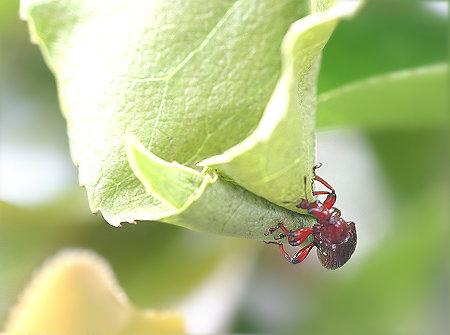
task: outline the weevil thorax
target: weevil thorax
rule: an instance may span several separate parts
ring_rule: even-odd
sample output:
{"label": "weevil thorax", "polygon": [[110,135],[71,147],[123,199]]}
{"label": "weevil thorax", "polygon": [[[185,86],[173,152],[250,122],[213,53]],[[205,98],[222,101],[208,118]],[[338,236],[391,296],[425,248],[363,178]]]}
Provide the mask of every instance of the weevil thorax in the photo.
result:
{"label": "weevil thorax", "polygon": [[314,234],[314,244],[316,245],[318,257],[323,266],[329,269],[337,269],[346,263],[353,253],[356,247],[357,238],[355,224],[352,222],[348,222],[337,216],[332,216],[328,221],[320,221],[313,226]]}

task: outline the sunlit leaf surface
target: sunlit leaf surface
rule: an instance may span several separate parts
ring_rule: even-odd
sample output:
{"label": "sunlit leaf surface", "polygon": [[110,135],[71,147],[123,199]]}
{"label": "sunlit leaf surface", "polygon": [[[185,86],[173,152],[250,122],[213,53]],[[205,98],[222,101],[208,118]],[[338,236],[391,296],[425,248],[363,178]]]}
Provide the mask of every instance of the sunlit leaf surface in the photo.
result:
{"label": "sunlit leaf surface", "polygon": [[[85,1],[67,1],[32,1],[22,7],[22,16],[29,22],[32,38],[41,48],[57,79],[63,111],[67,119],[73,159],[79,167],[80,183],[86,187],[92,211],[100,211],[110,223],[116,225],[123,221],[160,220],[174,214],[172,205],[151,192],[146,193],[126,163],[126,139],[132,134],[156,157],[195,168],[197,163],[219,169],[219,177],[233,182],[279,206],[298,211],[295,205],[311,191],[305,188],[304,177],[310,179],[315,158],[314,114],[316,106],[316,81],[321,52],[339,19],[355,12],[358,3],[340,3],[331,7],[329,1],[314,1],[311,5],[306,1],[215,1],[200,6],[195,1],[173,2],[111,2],[105,9],[102,4]],[[179,201],[185,198],[186,194],[171,194],[171,200]],[[212,211],[222,213],[229,209],[219,206]],[[179,177],[174,183],[192,182]],[[237,198],[242,190],[235,187]],[[172,182],[168,176],[162,183]],[[242,219],[237,211],[235,220]],[[306,15],[290,27],[292,23]]]}
{"label": "sunlit leaf surface", "polygon": [[132,173],[126,160],[125,139],[131,132],[156,155],[168,161],[175,160],[181,164],[193,166],[199,161],[211,155],[218,154],[243,140],[255,127],[271,95],[280,72],[281,61],[279,51],[281,41],[290,24],[308,13],[308,1],[254,1],[250,0],[201,2],[193,1],[111,1],[107,4],[101,2],[64,0],[66,1],[34,1],[22,7],[22,14],[29,22],[33,39],[39,44],[57,80],[62,108],[67,121],[73,159],[79,167],[80,182],[86,187],[92,211],[100,211],[109,222],[116,225],[123,221],[159,219],[169,214],[171,209],[146,193],[142,185]]}

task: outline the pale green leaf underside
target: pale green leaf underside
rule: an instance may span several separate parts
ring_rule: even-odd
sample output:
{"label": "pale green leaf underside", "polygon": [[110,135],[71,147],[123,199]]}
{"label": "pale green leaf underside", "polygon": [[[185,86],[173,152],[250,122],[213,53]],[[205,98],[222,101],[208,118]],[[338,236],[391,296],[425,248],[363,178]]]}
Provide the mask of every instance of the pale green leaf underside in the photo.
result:
{"label": "pale green leaf underside", "polygon": [[300,198],[306,198],[304,180],[307,176],[308,193],[315,156],[315,128],[316,90],[319,64],[321,53],[339,19],[353,14],[360,4],[342,2],[325,11],[312,14],[298,21],[291,26],[282,43],[282,54],[283,68],[281,77],[256,130],[242,142],[221,154],[207,159],[198,164],[202,166],[214,167],[248,190],[277,204],[293,210],[299,210],[295,206]]}
{"label": "pale green leaf underside", "polygon": [[[86,0],[36,1],[22,7],[22,16],[29,21],[32,37],[41,47],[48,63],[56,77],[63,111],[67,120],[73,160],[79,165],[80,183],[86,187],[92,211],[100,210],[107,221],[117,226],[122,221],[148,220],[164,220],[197,229],[260,238],[264,228],[273,224],[277,219],[298,227],[298,215],[281,207],[297,211],[295,204],[304,196],[304,177],[310,178],[315,155],[314,116],[316,105],[316,84],[321,52],[339,19],[354,12],[359,5],[352,3],[341,3],[328,9],[330,1],[314,1],[309,9],[309,1],[273,0],[264,1],[250,0],[198,2],[192,1],[112,1],[106,4]],[[192,169],[201,161],[203,166],[212,166],[234,183],[203,174]],[[132,134],[142,146],[132,145],[130,167],[127,162],[126,143]],[[291,24],[310,10],[314,13],[298,21],[288,29]],[[238,227],[240,221],[247,230]]]}
{"label": "pale green leaf underside", "polygon": [[279,47],[290,24],[309,13],[309,1],[277,0],[216,0],[212,1],[176,0],[135,1],[115,0],[104,2],[85,0],[37,0],[24,2],[21,11],[24,18],[28,21],[33,40],[40,45],[49,66],[55,74],[62,108],[67,121],[72,156],[79,169],[80,183],[86,187],[92,211],[100,211],[108,222],[116,225],[124,221],[155,220],[170,214],[173,209],[146,193],[143,186],[131,171],[127,161],[125,144],[127,135],[132,134],[150,151],[162,159],[193,167],[201,160],[221,153],[245,139],[256,127],[280,75],[281,63]]}
{"label": "pale green leaf underside", "polygon": [[203,174],[193,169],[180,164],[176,162],[168,163],[147,150],[135,139],[130,139],[128,150],[128,160],[133,171],[145,187],[147,192],[159,201],[174,210],[172,214],[176,214],[182,211],[194,201],[199,198],[208,184],[214,182],[217,177],[213,177],[208,174]]}
{"label": "pale green leaf underside", "polygon": [[175,162],[169,163],[161,159],[145,149],[142,145],[132,140],[127,151],[132,170],[143,184],[149,194],[172,207],[172,215],[162,219],[162,221],[186,227],[195,230],[227,235],[258,239],[264,239],[264,234],[268,228],[273,226],[280,222],[291,228],[299,228],[312,223],[310,218],[278,206],[245,190],[239,186],[225,180],[210,172],[200,173],[192,168],[186,167]]}
{"label": "pale green leaf underside", "polygon": [[346,85],[334,90],[320,94],[319,99],[317,118],[318,127],[359,127],[367,129],[386,129],[437,128],[446,127],[449,121],[448,104],[448,64],[438,64],[434,65],[391,73]]}

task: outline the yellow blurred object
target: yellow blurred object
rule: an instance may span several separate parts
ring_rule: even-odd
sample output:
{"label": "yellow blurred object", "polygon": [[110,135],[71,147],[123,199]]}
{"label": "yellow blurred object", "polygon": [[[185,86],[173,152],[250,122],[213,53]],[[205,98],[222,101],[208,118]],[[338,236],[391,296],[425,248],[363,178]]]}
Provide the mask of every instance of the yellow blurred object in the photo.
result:
{"label": "yellow blurred object", "polygon": [[127,334],[131,335],[148,334],[181,334],[185,333],[184,321],[183,316],[175,312],[162,312],[139,310],[134,307],[118,284],[110,267],[102,258],[91,252],[80,250],[72,250],[62,252],[46,262],[26,289],[18,304],[12,311],[4,331],[9,334],[76,335],[80,334],[112,335]]}

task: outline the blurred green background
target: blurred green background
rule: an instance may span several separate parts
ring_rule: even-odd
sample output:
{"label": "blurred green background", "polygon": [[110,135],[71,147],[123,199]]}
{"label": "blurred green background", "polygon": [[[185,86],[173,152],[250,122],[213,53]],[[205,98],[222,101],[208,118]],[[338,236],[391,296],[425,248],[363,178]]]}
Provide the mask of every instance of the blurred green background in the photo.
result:
{"label": "blurred green background", "polygon": [[[63,248],[88,248],[97,252],[110,262],[121,284],[133,302],[141,307],[181,308],[187,312],[189,330],[194,332],[342,334],[443,334],[448,330],[449,298],[448,224],[449,220],[449,141],[448,122],[432,127],[428,125],[404,126],[372,127],[368,124],[318,131],[318,161],[325,163],[320,174],[334,185],[338,193],[338,206],[347,218],[357,223],[359,243],[352,260],[339,271],[328,271],[320,266],[314,254],[303,264],[295,266],[285,263],[276,250],[260,243],[198,233],[161,223],[144,223],[116,228],[109,226],[101,217],[90,214],[84,192],[78,185],[76,168],[71,163],[64,121],[59,111],[54,80],[44,63],[38,48],[30,43],[26,25],[18,17],[18,0],[1,0],[0,5],[1,60],[0,115],[1,212],[0,235],[0,324],[37,267],[47,258]],[[319,88],[320,94],[351,82],[390,72],[448,61],[448,2],[372,1],[353,19],[340,24],[324,52]],[[411,118],[417,113],[434,115],[431,110],[410,110],[404,114]],[[200,319],[206,309],[210,321]],[[230,263],[237,262],[241,264],[228,271]]]}

